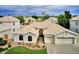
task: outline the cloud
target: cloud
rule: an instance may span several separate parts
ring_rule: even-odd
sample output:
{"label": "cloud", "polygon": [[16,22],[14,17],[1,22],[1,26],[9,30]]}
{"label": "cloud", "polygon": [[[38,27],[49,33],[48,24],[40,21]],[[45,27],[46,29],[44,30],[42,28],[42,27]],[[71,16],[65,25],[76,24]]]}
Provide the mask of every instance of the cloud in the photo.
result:
{"label": "cloud", "polygon": [[72,5],[71,6],[69,5],[0,5],[0,15],[4,15],[4,16],[8,15],[15,16],[27,16],[38,15],[42,15],[43,12],[45,12],[49,15],[57,15],[61,14],[66,10],[72,11],[71,12],[73,15],[76,14],[78,15],[79,13],[79,7],[77,4],[76,6]]}

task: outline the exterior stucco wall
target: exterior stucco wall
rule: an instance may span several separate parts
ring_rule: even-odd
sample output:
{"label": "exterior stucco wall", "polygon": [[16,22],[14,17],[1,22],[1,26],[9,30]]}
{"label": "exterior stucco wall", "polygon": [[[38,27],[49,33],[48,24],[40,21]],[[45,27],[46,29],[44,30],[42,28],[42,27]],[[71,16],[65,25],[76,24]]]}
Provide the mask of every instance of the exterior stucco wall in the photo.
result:
{"label": "exterior stucco wall", "polygon": [[45,43],[53,43],[54,39],[54,36],[51,34],[46,34],[45,37],[44,41],[45,39]]}
{"label": "exterior stucco wall", "polygon": [[[5,23],[0,24],[0,28],[1,27],[5,29],[7,28],[12,29],[11,31],[13,32],[13,29],[15,29],[15,31],[19,29],[20,27],[20,22],[15,22],[7,23],[3,22]],[[15,23],[15,25],[12,24]]]}
{"label": "exterior stucco wall", "polygon": [[[23,41],[20,41],[19,39],[19,35],[13,35],[13,40],[14,42],[18,42],[31,43],[36,43],[37,39],[38,36],[34,34],[30,33],[26,33],[28,34],[24,34],[23,37]],[[28,36],[32,36],[32,41],[28,41]]]}
{"label": "exterior stucco wall", "polygon": [[[76,31],[76,29],[78,33],[79,31],[79,21],[70,21],[70,30],[74,31],[75,33]],[[76,22],[78,22],[77,26],[76,23]]]}
{"label": "exterior stucco wall", "polygon": [[20,22],[15,22],[15,26],[14,24],[13,29],[15,29],[16,32],[20,27]]}
{"label": "exterior stucco wall", "polygon": [[12,38],[12,34],[11,33],[10,34],[11,30],[7,30],[9,31],[0,32],[0,38],[1,36],[4,40],[5,38],[4,37],[6,33],[8,35],[8,39],[11,39]]}
{"label": "exterior stucco wall", "polygon": [[[27,43],[36,43],[37,42],[37,38],[38,36],[34,34],[30,33],[26,34],[24,36],[24,42]],[[32,36],[32,41],[28,41],[28,36]]]}
{"label": "exterior stucco wall", "polygon": [[13,35],[13,41],[15,42],[19,42],[19,35]]}

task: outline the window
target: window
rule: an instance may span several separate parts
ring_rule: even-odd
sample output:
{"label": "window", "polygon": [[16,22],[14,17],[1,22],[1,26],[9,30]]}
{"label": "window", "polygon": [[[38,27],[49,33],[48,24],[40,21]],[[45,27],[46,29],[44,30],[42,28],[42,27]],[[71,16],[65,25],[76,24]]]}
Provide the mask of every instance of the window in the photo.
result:
{"label": "window", "polygon": [[75,31],[76,32],[78,32],[76,28]]}
{"label": "window", "polygon": [[15,25],[15,23],[12,24]]}
{"label": "window", "polygon": [[1,25],[3,23],[1,22],[0,22]]}
{"label": "window", "polygon": [[19,40],[23,40],[23,35],[19,35]]}
{"label": "window", "polygon": [[32,36],[28,36],[28,41],[32,41]]}
{"label": "window", "polygon": [[76,27],[78,24],[78,22],[76,22]]}
{"label": "window", "polygon": [[77,28],[76,31],[77,33]]}
{"label": "window", "polygon": [[8,34],[3,35],[5,36],[5,39],[8,39]]}

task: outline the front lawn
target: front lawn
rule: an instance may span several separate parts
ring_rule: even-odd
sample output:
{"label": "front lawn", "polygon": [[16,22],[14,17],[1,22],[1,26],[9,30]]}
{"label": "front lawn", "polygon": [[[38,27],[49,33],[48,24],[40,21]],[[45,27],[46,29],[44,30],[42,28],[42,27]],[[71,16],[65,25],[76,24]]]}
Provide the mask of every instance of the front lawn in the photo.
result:
{"label": "front lawn", "polygon": [[9,50],[5,53],[8,54],[47,54],[47,50],[45,49],[35,50],[29,49],[25,47],[19,46],[16,47],[8,49]]}

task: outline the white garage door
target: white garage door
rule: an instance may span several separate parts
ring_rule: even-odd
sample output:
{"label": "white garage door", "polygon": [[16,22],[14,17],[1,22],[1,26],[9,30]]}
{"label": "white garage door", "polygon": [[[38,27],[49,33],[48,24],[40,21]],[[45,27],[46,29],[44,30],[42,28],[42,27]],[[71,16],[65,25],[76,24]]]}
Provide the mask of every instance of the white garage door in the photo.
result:
{"label": "white garage door", "polygon": [[55,44],[74,44],[74,38],[64,37],[60,37],[62,38],[58,37],[55,41]]}

